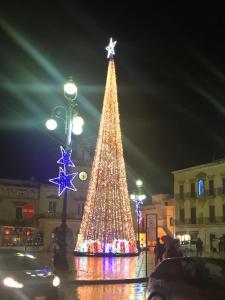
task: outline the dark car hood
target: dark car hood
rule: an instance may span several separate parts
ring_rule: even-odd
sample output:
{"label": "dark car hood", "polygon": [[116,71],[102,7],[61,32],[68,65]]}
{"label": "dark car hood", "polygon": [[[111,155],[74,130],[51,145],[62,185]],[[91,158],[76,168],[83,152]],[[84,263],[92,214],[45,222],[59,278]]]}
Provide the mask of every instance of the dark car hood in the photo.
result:
{"label": "dark car hood", "polygon": [[21,282],[28,281],[48,281],[54,278],[54,276],[52,272],[47,268],[44,268],[40,270],[29,270],[11,271],[1,271],[0,274],[1,282],[4,278],[8,277],[12,277],[15,280],[17,280]]}

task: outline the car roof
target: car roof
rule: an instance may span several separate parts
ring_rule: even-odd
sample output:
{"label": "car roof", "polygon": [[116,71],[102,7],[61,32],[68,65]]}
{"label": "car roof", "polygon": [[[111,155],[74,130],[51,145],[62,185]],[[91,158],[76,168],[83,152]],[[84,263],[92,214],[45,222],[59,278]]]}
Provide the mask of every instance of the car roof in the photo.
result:
{"label": "car roof", "polygon": [[172,262],[170,263],[174,263],[182,261],[192,261],[204,263],[209,262],[216,262],[214,263],[223,262],[224,264],[225,260],[224,258],[205,257],[199,257],[193,256],[191,257],[177,257],[164,259],[158,266],[162,265],[166,263],[166,264]]}
{"label": "car roof", "polygon": [[19,253],[25,253],[25,252],[18,249],[14,249],[10,248],[9,249],[5,248],[0,248],[0,255],[12,254]]}

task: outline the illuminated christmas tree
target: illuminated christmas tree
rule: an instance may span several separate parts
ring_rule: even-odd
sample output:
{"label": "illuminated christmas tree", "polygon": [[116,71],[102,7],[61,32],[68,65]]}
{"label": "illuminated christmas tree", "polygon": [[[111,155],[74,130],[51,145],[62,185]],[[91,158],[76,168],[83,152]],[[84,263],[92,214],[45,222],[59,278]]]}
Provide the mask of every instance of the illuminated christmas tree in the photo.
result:
{"label": "illuminated christmas tree", "polygon": [[123,153],[120,124],[118,105],[115,66],[113,55],[115,54],[114,49],[116,42],[110,39],[110,44],[106,49],[108,52],[109,64],[104,99],[99,131],[95,153],[84,212],[75,252],[83,252],[89,254],[99,254],[106,255],[110,254],[122,255],[137,254],[137,249],[132,219],[130,203],[127,186],[126,175]]}

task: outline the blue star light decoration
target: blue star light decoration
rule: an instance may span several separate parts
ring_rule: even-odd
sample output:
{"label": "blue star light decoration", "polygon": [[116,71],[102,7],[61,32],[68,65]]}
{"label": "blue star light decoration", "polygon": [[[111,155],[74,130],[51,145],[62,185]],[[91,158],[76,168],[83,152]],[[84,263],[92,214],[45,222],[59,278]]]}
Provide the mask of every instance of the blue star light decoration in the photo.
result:
{"label": "blue star light decoration", "polygon": [[144,200],[140,199],[139,195],[137,195],[134,200],[134,201],[136,205],[136,210],[138,223],[140,224],[142,219],[141,211],[140,207],[143,203],[143,201]]}
{"label": "blue star light decoration", "polygon": [[75,166],[71,159],[72,150],[66,150],[61,146],[60,145],[61,154],[62,154],[61,158],[56,162],[59,164],[63,164],[65,166],[75,167]]}
{"label": "blue star light decoration", "polygon": [[108,53],[107,54],[107,58],[113,58],[113,55],[115,55],[115,51],[114,48],[117,42],[118,41],[113,41],[112,37],[111,39],[110,37],[110,41],[109,45],[104,49],[106,49]]}
{"label": "blue star light decoration", "polygon": [[58,163],[63,165],[64,167],[65,168],[60,167],[59,170],[59,176],[55,178],[49,179],[50,182],[58,185],[59,187],[58,193],[59,197],[66,189],[74,190],[72,191],[77,191],[77,190],[73,184],[72,182],[77,175],[79,173],[77,172],[70,174],[66,174],[66,167],[75,167],[75,166],[71,159],[72,150],[65,150],[62,146],[60,147],[62,156],[61,157],[57,162]]}
{"label": "blue star light decoration", "polygon": [[69,189],[74,191],[78,191],[77,190],[73,184],[72,182],[77,175],[79,173],[77,172],[70,174],[66,174],[64,170],[60,167],[59,170],[59,176],[56,178],[50,179],[49,181],[55,184],[59,185],[59,189],[58,194],[59,196],[63,193],[65,189]]}

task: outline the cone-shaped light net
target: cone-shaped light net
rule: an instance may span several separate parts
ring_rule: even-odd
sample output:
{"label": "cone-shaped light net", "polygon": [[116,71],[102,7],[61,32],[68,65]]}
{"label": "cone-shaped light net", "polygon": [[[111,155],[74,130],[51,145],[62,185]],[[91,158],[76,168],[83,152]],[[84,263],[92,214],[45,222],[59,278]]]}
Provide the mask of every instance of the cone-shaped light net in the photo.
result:
{"label": "cone-shaped light net", "polygon": [[123,153],[118,106],[115,67],[114,60],[110,59],[109,64],[102,112],[99,131],[95,153],[84,212],[79,235],[75,251],[90,253],[115,253],[120,254],[133,253],[137,253],[135,238],[131,213],[130,203],[127,186],[126,175]]}

